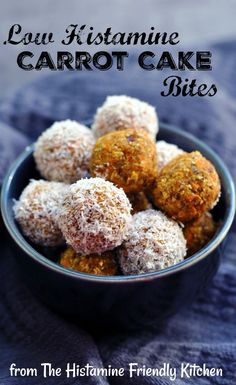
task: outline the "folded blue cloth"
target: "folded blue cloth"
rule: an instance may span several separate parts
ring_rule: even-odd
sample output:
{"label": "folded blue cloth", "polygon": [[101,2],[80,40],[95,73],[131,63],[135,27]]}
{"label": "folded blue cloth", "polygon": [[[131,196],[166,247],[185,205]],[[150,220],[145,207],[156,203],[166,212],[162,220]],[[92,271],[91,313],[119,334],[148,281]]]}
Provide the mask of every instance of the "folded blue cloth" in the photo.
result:
{"label": "folded blue cloth", "polygon": [[[5,385],[12,384],[22,385],[43,383],[48,384],[168,384],[173,383],[169,378],[143,377],[129,378],[128,373],[123,377],[83,377],[66,379],[62,377],[45,379],[32,377],[10,377],[9,366],[14,361],[18,367],[40,367],[40,362],[51,362],[54,366],[63,368],[66,362],[76,362],[82,366],[89,362],[93,366],[101,368],[110,364],[114,367],[127,367],[128,363],[134,362],[151,367],[161,367],[165,361],[176,367],[183,361],[223,368],[223,377],[182,379],[176,379],[176,384],[235,384],[236,362],[236,277],[235,261],[236,224],[234,223],[219,271],[208,289],[204,291],[192,306],[173,317],[161,331],[157,332],[146,330],[136,333],[95,336],[90,335],[79,327],[64,320],[40,303],[32,295],[19,275],[9,242],[1,227],[0,289],[0,383]],[[106,72],[54,73],[22,88],[17,93],[0,104],[0,183],[7,167],[21,149],[34,140],[42,130],[48,127],[53,121],[67,118],[82,120],[90,119],[97,108],[108,94],[126,94],[146,100],[156,106],[161,121],[172,123],[196,135],[210,145],[226,162],[235,178],[236,166],[235,160],[236,148],[236,92],[233,80],[235,76],[236,41],[213,46],[213,72],[191,73],[191,77],[197,77],[200,83],[216,84],[219,92],[213,97],[161,97],[162,80],[168,73],[153,73],[142,71],[131,57],[126,72],[116,72],[112,70]]]}

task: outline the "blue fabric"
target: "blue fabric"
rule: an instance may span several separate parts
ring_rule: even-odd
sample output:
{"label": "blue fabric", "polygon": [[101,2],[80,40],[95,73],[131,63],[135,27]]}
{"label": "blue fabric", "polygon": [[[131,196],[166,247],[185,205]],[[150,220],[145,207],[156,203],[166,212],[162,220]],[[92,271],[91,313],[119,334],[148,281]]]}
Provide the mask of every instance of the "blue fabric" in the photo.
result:
{"label": "blue fabric", "polygon": [[[102,367],[110,364],[115,367],[125,366],[130,362],[136,362],[159,368],[165,361],[175,366],[184,361],[200,364],[205,363],[214,367],[222,367],[224,372],[223,378],[177,379],[176,384],[219,384],[224,385],[235,384],[236,368],[236,275],[235,262],[236,224],[234,223],[219,271],[211,284],[191,306],[172,318],[161,332],[146,330],[132,334],[93,336],[73,324],[67,322],[46,308],[34,298],[18,274],[10,245],[1,226],[0,288],[0,383],[6,385],[22,385],[43,383],[41,378],[10,378],[8,369],[11,362],[16,362],[19,367],[39,367],[40,362],[51,362],[56,366],[64,366],[66,362],[76,362],[83,366],[88,362],[97,367]],[[160,96],[161,80],[167,73],[149,73],[137,68],[135,61],[130,60],[126,72],[116,72],[112,70],[107,72],[71,73],[53,73],[21,89],[17,93],[0,104],[0,131],[0,181],[2,179],[7,167],[26,144],[33,141],[43,129],[47,128],[53,121],[68,118],[82,120],[90,119],[97,106],[101,104],[107,94],[126,94],[146,100],[156,106],[161,121],[172,123],[196,135],[210,145],[224,159],[235,179],[236,175],[235,155],[236,151],[236,100],[235,79],[236,41],[213,46],[213,71],[198,74],[199,82],[216,83],[219,91],[213,98],[205,97],[171,97],[165,98]],[[66,380],[66,384],[167,384],[172,383],[168,378],[138,377],[131,379],[127,376],[112,378],[83,378]],[[45,384],[65,384],[65,378],[43,380]],[[195,77],[196,73],[191,73],[191,77]]]}

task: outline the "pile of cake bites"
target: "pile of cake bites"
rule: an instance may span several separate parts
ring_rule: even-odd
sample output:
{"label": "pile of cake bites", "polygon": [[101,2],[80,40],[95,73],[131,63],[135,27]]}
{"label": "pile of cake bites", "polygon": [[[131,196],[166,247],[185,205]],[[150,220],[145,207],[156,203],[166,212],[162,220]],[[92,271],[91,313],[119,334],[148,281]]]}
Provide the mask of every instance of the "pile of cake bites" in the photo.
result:
{"label": "pile of cake bites", "polygon": [[35,144],[34,155],[36,166],[42,177],[40,180],[31,180],[14,205],[15,218],[25,236],[33,243],[50,248],[64,245],[64,252],[58,251],[59,262],[62,266],[85,273],[100,275],[129,275],[151,272],[166,268],[180,262],[200,249],[210,240],[216,231],[217,225],[210,212],[219,200],[221,187],[218,175],[213,165],[198,151],[187,153],[174,144],[156,140],[158,129],[158,120],[155,108],[145,102],[126,96],[109,96],[101,107],[97,109],[91,129],[75,121],[68,120],[57,122],[41,134]]}

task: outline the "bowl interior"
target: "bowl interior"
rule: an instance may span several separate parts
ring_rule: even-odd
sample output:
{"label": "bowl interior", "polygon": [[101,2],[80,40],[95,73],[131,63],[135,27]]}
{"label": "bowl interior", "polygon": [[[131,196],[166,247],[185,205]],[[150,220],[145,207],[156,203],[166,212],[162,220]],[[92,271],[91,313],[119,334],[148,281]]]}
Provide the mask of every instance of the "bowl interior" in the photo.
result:
{"label": "bowl interior", "polygon": [[38,261],[60,272],[82,277],[86,279],[103,279],[112,281],[148,278],[170,274],[179,269],[186,268],[192,264],[203,258],[215,249],[222,241],[226,235],[232,223],[235,211],[235,198],[234,185],[231,177],[226,167],[214,151],[210,149],[207,145],[191,135],[172,126],[161,124],[157,139],[176,144],[186,151],[190,152],[194,150],[198,150],[208,159],[214,164],[220,177],[222,186],[222,194],[219,202],[212,212],[215,219],[220,221],[220,225],[215,235],[209,243],[197,253],[182,262],[168,268],[155,272],[142,274],[137,276],[118,276],[112,277],[96,276],[82,273],[62,268],[56,263],[60,254],[61,250],[57,248],[43,248],[30,243],[27,239],[24,238],[17,224],[14,219],[13,210],[12,210],[14,199],[18,199],[22,191],[28,183],[30,179],[39,179],[41,178],[36,168],[32,154],[33,150],[33,145],[28,147],[13,164],[8,173],[3,184],[2,191],[2,199],[1,203],[2,209],[2,215],[9,232],[17,244],[28,254]]}

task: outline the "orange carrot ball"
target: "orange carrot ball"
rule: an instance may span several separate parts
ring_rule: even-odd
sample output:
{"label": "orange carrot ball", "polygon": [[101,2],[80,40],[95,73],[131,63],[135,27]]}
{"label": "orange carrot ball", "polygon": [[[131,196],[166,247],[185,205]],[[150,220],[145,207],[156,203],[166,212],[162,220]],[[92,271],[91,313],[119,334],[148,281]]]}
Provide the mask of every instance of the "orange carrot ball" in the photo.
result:
{"label": "orange carrot ball", "polygon": [[129,200],[131,204],[132,208],[131,212],[132,214],[133,215],[139,212],[152,208],[152,206],[144,192],[138,192],[140,193],[128,194],[127,195]]}
{"label": "orange carrot ball", "polygon": [[69,247],[61,254],[60,262],[61,266],[78,271],[89,274],[100,275],[107,275],[112,276],[118,274],[118,267],[116,261],[114,252],[110,251],[105,252],[99,256],[99,254],[83,255],[78,254],[73,248]]}
{"label": "orange carrot ball", "polygon": [[186,224],[183,230],[184,236],[187,242],[188,256],[193,254],[199,250],[205,245],[209,242],[215,233],[217,228],[217,224],[214,220],[212,216],[209,212],[205,212],[201,217]]}
{"label": "orange carrot ball", "polygon": [[154,203],[157,207],[165,212],[169,216],[184,223],[199,217],[205,212],[213,208],[219,198],[221,187],[219,177],[213,165],[197,151],[190,153],[185,153],[176,157],[163,168],[157,179],[155,188],[152,193]]}
{"label": "orange carrot ball", "polygon": [[127,129],[127,130],[116,131],[106,134],[98,139],[94,147],[90,163],[90,171],[92,176],[101,177],[112,182],[119,187],[123,188],[125,192],[130,193],[139,192],[143,190],[146,190],[152,186],[157,175],[157,156],[155,143],[146,131],[142,130]]}

